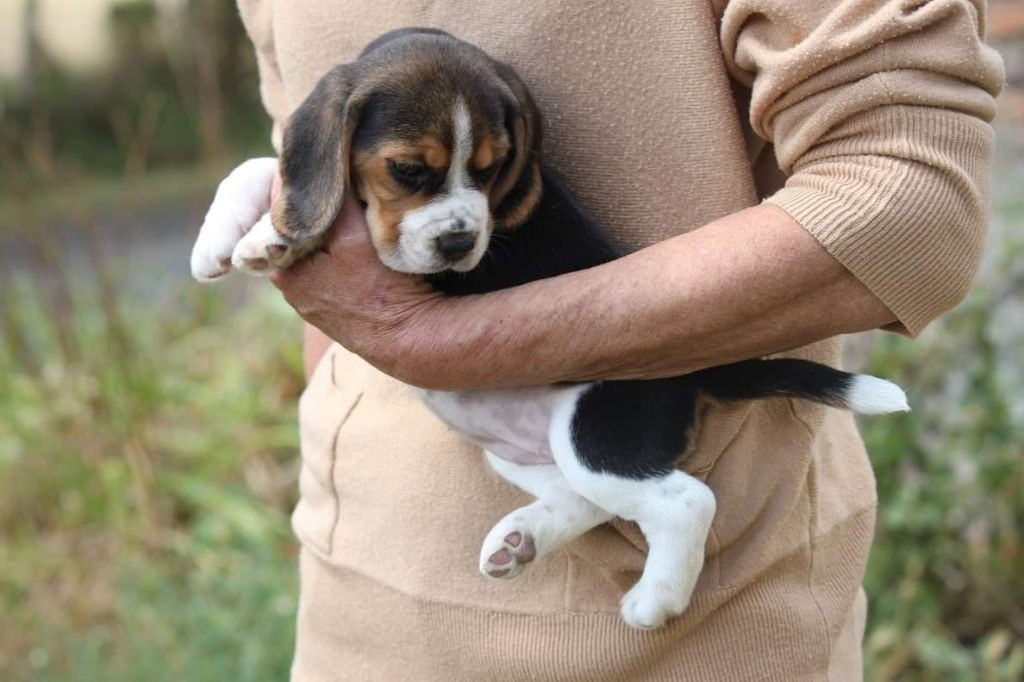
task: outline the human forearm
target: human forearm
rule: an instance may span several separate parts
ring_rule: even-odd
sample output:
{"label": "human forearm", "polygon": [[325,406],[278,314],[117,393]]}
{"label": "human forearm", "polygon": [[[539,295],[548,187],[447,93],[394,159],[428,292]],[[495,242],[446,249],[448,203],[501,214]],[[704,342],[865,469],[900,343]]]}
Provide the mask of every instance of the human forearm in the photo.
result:
{"label": "human forearm", "polygon": [[414,330],[402,337],[408,342],[395,356],[390,371],[411,383],[438,388],[497,387],[602,378],[655,378],[798,347],[833,335],[878,327],[894,321],[892,313],[780,208],[765,204],[726,217],[701,229],[661,243],[600,267],[483,296],[436,301],[429,314],[409,318]]}

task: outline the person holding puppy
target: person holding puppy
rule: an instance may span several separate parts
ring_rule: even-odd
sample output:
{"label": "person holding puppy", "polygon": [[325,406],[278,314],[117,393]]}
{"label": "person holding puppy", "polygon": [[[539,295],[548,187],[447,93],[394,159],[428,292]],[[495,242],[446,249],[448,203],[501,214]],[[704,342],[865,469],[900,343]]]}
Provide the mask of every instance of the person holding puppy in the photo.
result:
{"label": "person holding puppy", "polygon": [[331,66],[352,60],[378,35],[403,26],[438,27],[474,44],[518,70],[547,120],[543,153],[630,255],[604,266],[480,296],[441,299],[420,280],[388,269],[376,257],[356,202],[345,202],[325,251],[271,277],[305,321],[310,382],[299,407],[303,465],[293,526],[302,543],[299,619],[293,679],[858,680],[866,601],[860,585],[875,520],[875,493],[870,466],[850,414],[789,400],[709,405],[687,471],[705,481],[719,499],[704,566],[690,608],[656,632],[631,631],[618,619],[618,600],[644,563],[645,546],[635,528],[619,520],[599,527],[508,583],[486,581],[473,561],[489,525],[525,497],[490,474],[475,448],[448,431],[407,388],[498,388],[583,380],[664,377],[772,353],[838,364],[841,334],[877,328],[913,335],[965,295],[979,260],[986,218],[994,98],[1002,84],[1001,62],[983,42],[986,9],[981,1],[744,0],[660,3],[501,3],[484,0],[351,2],[238,0],[243,19],[257,49],[263,99],[274,121],[275,145],[290,114]]}

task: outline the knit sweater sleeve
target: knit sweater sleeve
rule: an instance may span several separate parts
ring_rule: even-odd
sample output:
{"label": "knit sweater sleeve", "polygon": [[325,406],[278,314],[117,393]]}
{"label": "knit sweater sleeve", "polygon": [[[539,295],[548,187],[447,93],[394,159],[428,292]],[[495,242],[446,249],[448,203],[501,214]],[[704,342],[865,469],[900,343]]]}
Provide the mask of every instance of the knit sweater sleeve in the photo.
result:
{"label": "knit sweater sleeve", "polygon": [[271,0],[237,0],[240,15],[246,31],[255,48],[260,84],[261,99],[273,122],[271,141],[276,151],[280,152],[280,147],[284,123],[287,117],[287,101],[284,87],[276,56],[273,32],[273,13]]}
{"label": "knit sweater sleeve", "polygon": [[774,143],[778,164],[789,177],[784,187],[766,200],[790,214],[895,314],[898,330],[915,336],[927,323],[959,302],[967,293],[981,257],[987,216],[994,99],[1004,80],[1001,58],[983,42],[986,15],[984,0],[732,0],[725,5],[720,35],[726,62],[733,77],[751,89],[750,122],[756,134]]}

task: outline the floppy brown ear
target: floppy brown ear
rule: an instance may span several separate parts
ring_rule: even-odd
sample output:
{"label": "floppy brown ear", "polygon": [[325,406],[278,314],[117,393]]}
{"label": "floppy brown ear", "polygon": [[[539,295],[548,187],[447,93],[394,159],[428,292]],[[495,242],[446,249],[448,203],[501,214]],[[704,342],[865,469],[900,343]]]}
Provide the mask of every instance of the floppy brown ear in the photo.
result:
{"label": "floppy brown ear", "polygon": [[300,243],[324,233],[333,222],[340,208],[349,179],[349,163],[351,142],[365,99],[357,90],[354,65],[346,64],[335,67],[324,75],[312,91],[289,119],[285,129],[279,167],[282,178],[282,195],[273,207],[272,220],[275,229],[287,238]]}
{"label": "floppy brown ear", "polygon": [[540,162],[543,131],[543,124],[540,112],[527,88],[512,68],[500,62],[494,62],[498,75],[512,93],[512,100],[506,104],[506,127],[510,136],[511,150],[495,182],[495,190],[492,194],[492,215],[497,229],[516,227],[527,219],[540,200],[541,192]]}

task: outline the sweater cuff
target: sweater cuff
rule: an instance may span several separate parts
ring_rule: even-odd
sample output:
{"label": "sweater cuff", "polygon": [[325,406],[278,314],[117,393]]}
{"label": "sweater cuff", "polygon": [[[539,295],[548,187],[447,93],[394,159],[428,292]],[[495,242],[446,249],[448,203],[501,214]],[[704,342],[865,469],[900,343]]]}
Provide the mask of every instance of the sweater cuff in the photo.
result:
{"label": "sweater cuff", "polygon": [[828,150],[812,150],[783,188],[767,200],[787,212],[895,314],[900,325],[889,329],[915,336],[933,319],[958,303],[968,291],[981,256],[989,194],[986,160],[991,156],[991,127],[972,117],[941,110],[910,107],[885,107],[874,122],[860,130],[871,130],[867,138],[857,135],[827,144]]}

